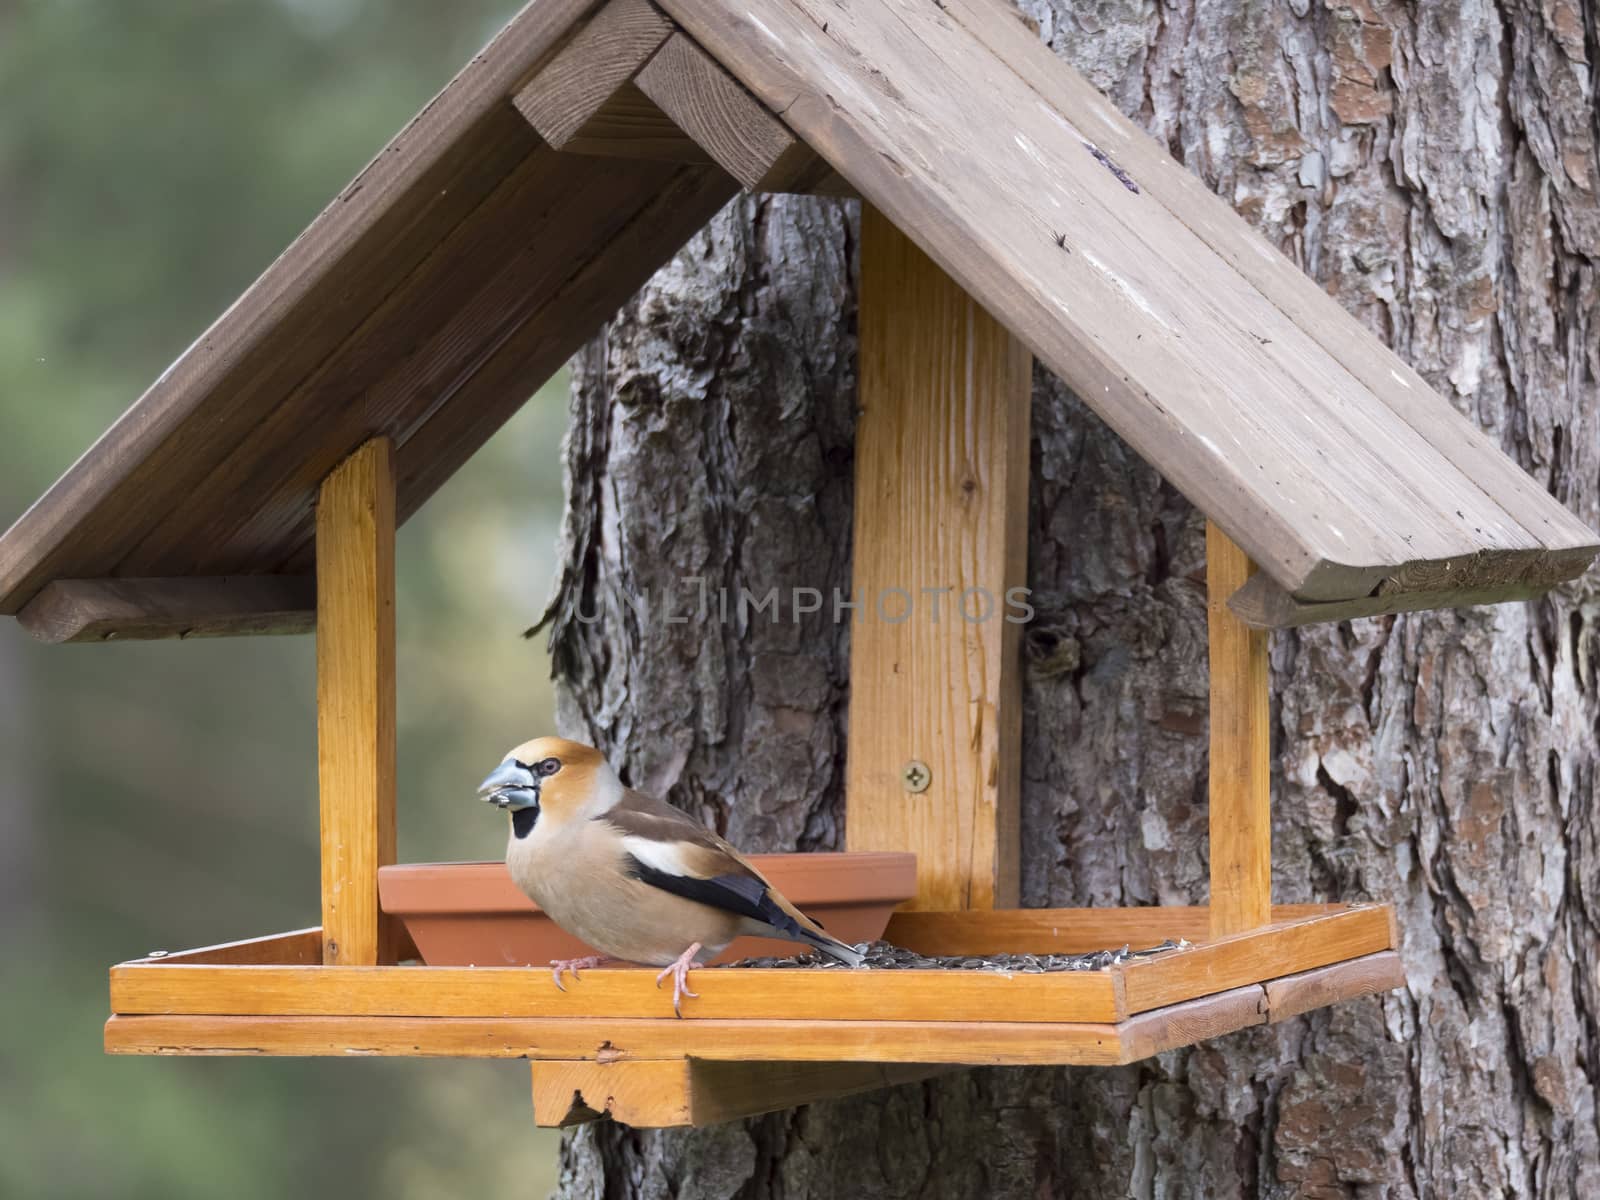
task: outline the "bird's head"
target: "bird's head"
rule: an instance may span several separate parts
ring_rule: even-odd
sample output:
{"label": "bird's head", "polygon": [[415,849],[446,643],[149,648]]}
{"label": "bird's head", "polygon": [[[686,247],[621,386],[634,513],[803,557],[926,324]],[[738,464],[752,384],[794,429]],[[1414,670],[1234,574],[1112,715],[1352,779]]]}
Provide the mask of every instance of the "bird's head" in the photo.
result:
{"label": "bird's head", "polygon": [[517,837],[525,837],[541,819],[561,823],[578,817],[597,815],[612,806],[621,795],[621,782],[599,751],[589,746],[557,737],[542,737],[528,741],[512,750],[478,788],[479,797],[510,813]]}

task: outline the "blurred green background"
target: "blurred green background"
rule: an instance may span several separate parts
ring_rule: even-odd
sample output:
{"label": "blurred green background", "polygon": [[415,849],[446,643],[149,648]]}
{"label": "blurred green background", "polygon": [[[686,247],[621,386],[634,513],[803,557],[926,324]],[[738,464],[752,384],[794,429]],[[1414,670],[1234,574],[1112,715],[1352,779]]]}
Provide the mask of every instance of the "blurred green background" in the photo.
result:
{"label": "blurred green background", "polygon": [[[453,1062],[106,1058],[100,1050],[109,964],[157,948],[179,949],[315,924],[318,908],[313,646],[309,637],[43,648],[1,621],[0,650],[0,1197],[367,1197],[538,1196],[553,1182],[555,1137],[533,1130],[526,1064]],[[17,516],[247,284],[518,6],[510,0],[0,0],[0,525]],[[400,855],[403,861],[500,857],[505,826],[471,799],[475,784],[505,749],[550,724],[549,664],[541,647],[519,640],[549,589],[561,502],[559,441],[565,424],[564,380],[555,380],[399,535]]]}

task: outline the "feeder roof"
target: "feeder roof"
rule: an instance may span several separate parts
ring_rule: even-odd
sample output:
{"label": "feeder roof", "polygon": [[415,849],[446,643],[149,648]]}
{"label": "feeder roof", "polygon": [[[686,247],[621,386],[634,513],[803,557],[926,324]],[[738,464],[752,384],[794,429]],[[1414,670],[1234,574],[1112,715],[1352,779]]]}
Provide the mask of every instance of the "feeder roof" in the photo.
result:
{"label": "feeder roof", "polygon": [[[414,511],[738,189],[731,168],[749,184],[790,188],[739,170],[753,140],[790,137],[902,229],[1255,560],[1278,604],[1302,608],[1416,594],[1418,605],[1532,593],[1584,571],[1600,541],[1419,376],[1042,44],[997,0],[894,0],[848,5],[815,0],[698,0],[535,0],[520,13],[0,540],[0,612],[17,614],[52,581],[310,574],[316,486],[341,459],[375,433],[394,439],[400,519]],[[689,55],[666,72],[686,90],[673,126],[635,84],[607,73],[643,41]],[[698,96],[736,79],[773,128],[721,145]],[[607,92],[624,129],[554,129],[591,111]],[[697,60],[723,79],[681,74]]]}

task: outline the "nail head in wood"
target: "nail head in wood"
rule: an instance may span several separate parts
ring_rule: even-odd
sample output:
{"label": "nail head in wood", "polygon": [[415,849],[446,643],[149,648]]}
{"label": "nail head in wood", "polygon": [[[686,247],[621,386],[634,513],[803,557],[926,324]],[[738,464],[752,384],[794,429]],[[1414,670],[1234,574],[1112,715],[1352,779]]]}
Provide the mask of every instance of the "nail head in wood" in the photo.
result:
{"label": "nail head in wood", "polygon": [[902,768],[901,777],[906,790],[911,793],[918,794],[926,791],[931,783],[931,773],[926,764],[918,760],[912,760]]}

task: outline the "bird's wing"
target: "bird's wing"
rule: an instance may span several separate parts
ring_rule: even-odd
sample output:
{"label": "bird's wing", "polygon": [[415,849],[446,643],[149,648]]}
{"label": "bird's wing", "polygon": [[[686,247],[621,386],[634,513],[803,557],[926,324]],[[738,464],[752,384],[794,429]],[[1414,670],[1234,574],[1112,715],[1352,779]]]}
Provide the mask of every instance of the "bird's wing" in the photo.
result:
{"label": "bird's wing", "polygon": [[619,803],[598,819],[608,821],[620,836],[630,874],[648,884],[675,895],[770,925],[785,935],[802,938],[814,924],[771,888],[763,876],[725,841],[677,809],[630,789]]}

